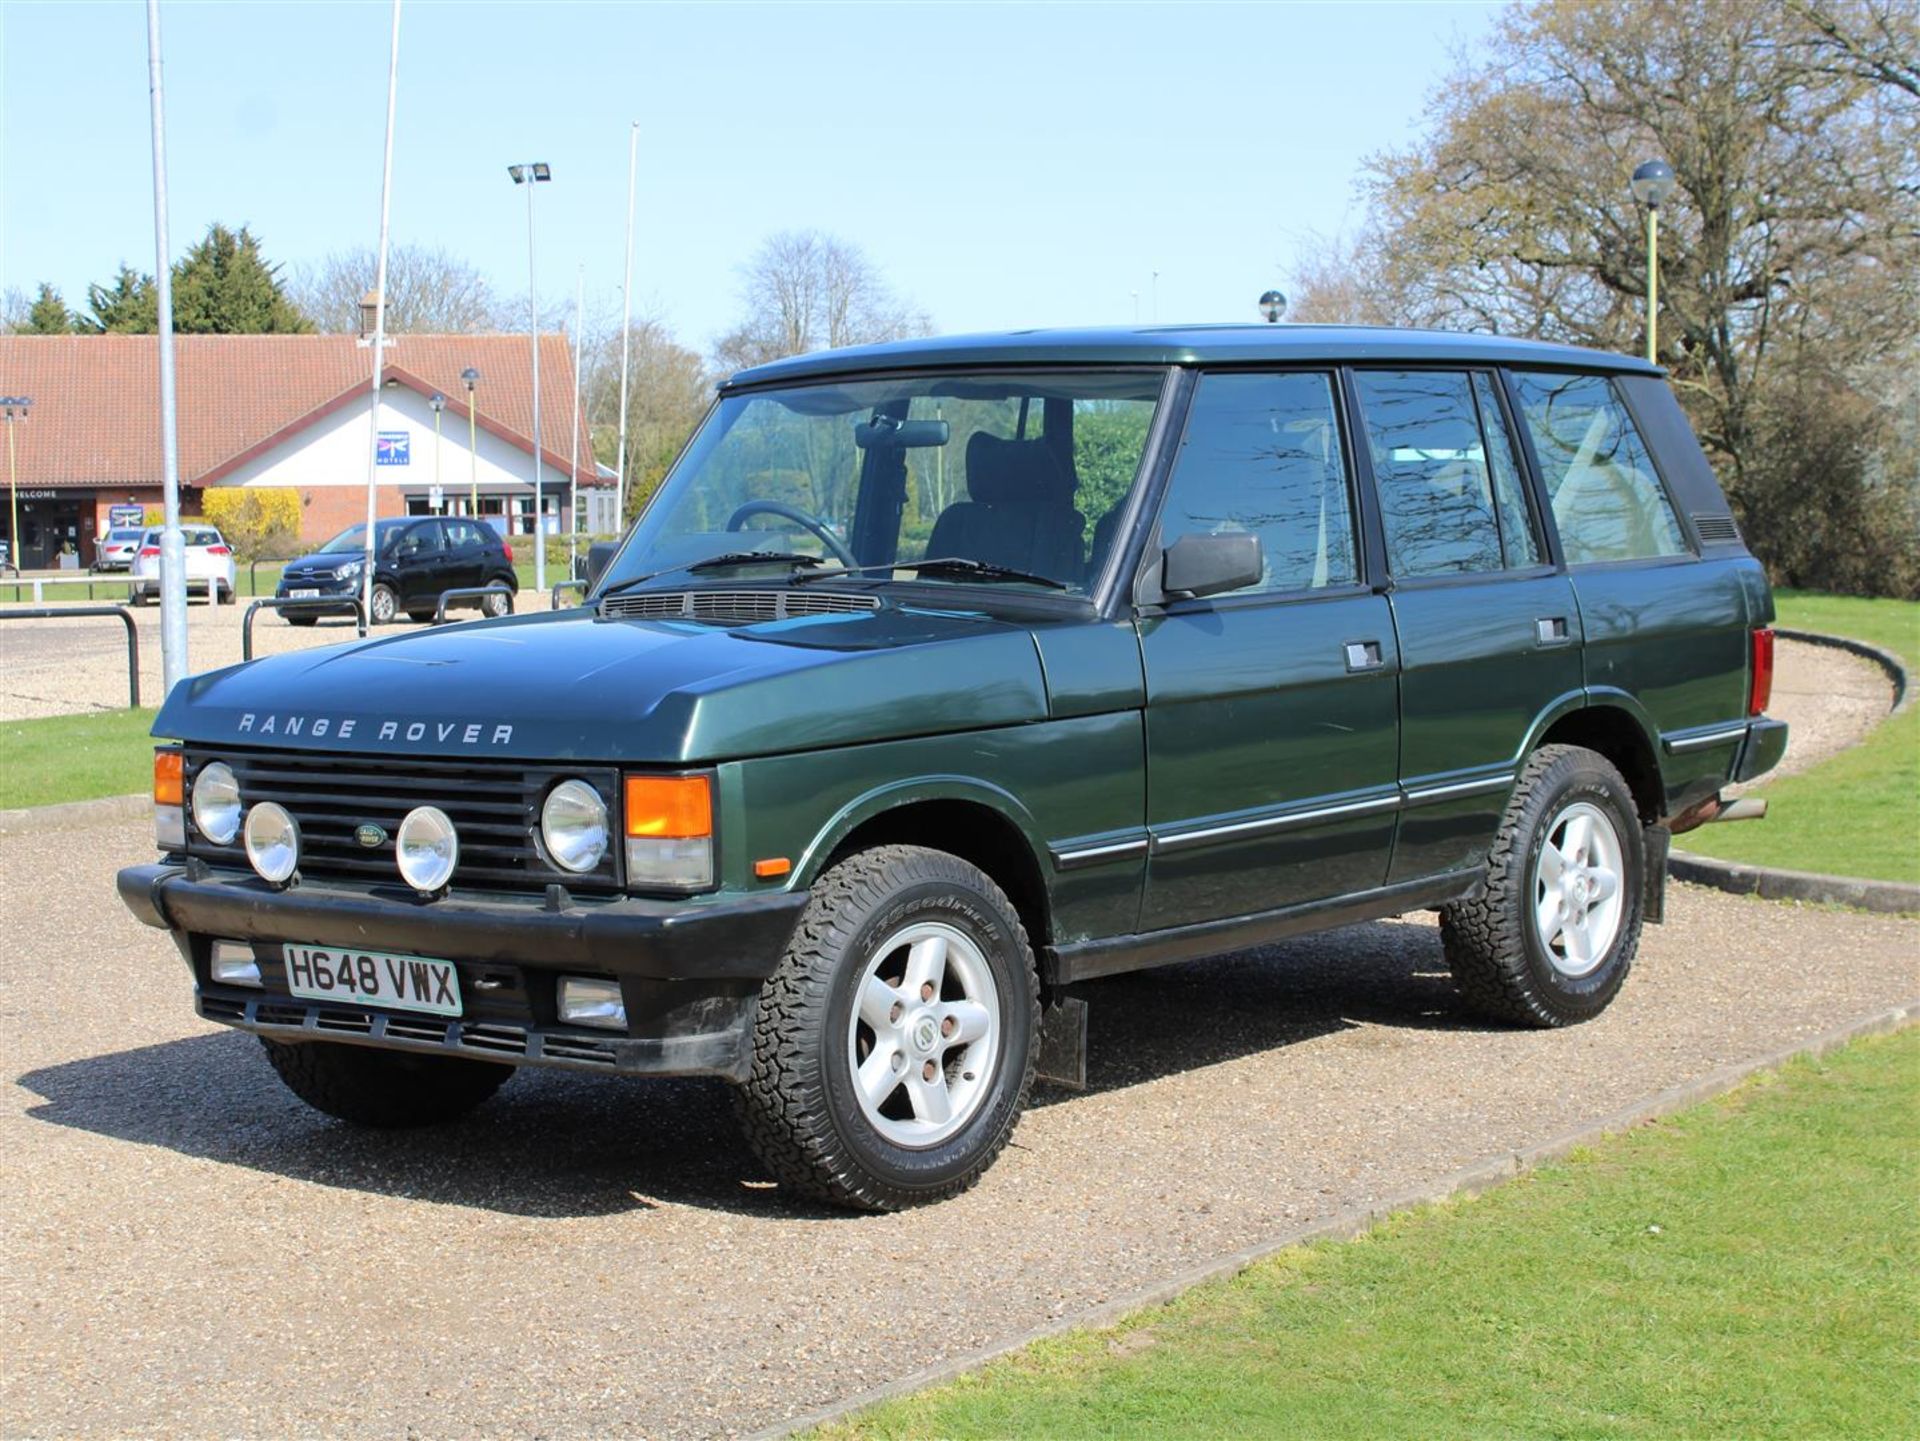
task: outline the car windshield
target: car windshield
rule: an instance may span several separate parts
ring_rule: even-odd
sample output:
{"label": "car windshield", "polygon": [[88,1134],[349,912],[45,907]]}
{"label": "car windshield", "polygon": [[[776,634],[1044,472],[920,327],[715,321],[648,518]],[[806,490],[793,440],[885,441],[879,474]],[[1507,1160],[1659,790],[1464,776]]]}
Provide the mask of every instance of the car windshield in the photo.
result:
{"label": "car windshield", "polygon": [[[316,550],[315,554],[365,553],[365,525],[352,526],[334,536]],[[404,519],[376,521],[376,535],[378,546],[382,551],[390,545],[398,531],[409,522]]]}
{"label": "car windshield", "polygon": [[[767,576],[741,557],[757,553],[812,560],[808,575],[828,580],[838,568],[863,568],[863,581],[917,580],[1089,592],[1114,546],[1125,502],[1134,484],[1165,378],[1161,370],[948,373],[767,389],[723,396],[666,480],[604,578],[603,590],[657,575],[656,585],[686,585],[688,567],[702,564],[699,579],[733,584]],[[913,569],[916,564],[951,558],[970,565]]]}
{"label": "car windshield", "polygon": [[[182,526],[181,531],[184,546],[191,548],[200,548],[225,544],[222,538],[215,529]],[[143,548],[151,546],[156,547],[162,543],[163,529],[156,528],[140,533]]]}

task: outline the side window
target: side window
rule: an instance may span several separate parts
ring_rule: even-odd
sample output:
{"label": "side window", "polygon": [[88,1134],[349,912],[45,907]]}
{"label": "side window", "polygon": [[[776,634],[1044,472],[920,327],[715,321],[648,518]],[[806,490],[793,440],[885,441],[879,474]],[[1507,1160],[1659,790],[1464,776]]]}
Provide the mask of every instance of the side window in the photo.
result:
{"label": "side window", "polygon": [[401,544],[401,554],[412,556],[425,556],[438,553],[443,548],[440,527],[436,521],[413,526]]}
{"label": "side window", "polygon": [[1380,500],[1389,567],[1397,577],[1414,577],[1498,571],[1504,566],[1500,532],[1487,453],[1469,376],[1459,372],[1359,371],[1355,377]]}
{"label": "side window", "polygon": [[1514,378],[1524,423],[1532,440],[1549,502],[1569,565],[1686,554],[1688,549],[1648,451],[1621,399],[1605,376],[1516,371]]}
{"label": "side window", "polygon": [[1526,496],[1514,447],[1490,375],[1476,371],[1473,376],[1473,387],[1486,444],[1506,567],[1514,569],[1540,564],[1543,555]]}
{"label": "side window", "polygon": [[1303,591],[1352,584],[1357,578],[1349,489],[1331,379],[1322,373],[1208,374],[1200,379],[1161,515],[1162,546],[1188,534],[1251,532],[1259,536],[1265,564],[1263,581],[1239,593]]}

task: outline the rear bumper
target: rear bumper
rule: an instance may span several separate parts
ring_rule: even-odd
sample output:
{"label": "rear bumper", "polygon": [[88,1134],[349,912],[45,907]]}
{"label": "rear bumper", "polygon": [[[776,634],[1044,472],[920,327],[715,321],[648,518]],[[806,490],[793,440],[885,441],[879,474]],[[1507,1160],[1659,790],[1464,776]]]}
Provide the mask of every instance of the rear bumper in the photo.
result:
{"label": "rear bumper", "polygon": [[1732,780],[1736,782],[1750,781],[1774,768],[1784,756],[1789,738],[1789,728],[1786,722],[1763,717],[1751,722],[1735,763]]}

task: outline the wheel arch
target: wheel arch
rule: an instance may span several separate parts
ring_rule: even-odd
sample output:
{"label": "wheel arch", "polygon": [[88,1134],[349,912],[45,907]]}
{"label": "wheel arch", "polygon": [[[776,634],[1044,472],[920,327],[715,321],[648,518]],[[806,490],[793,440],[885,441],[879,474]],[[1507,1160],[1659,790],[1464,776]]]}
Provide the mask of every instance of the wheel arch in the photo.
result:
{"label": "wheel arch", "polygon": [[797,868],[797,884],[810,885],[822,872],[849,854],[883,844],[918,845],[952,854],[978,867],[1006,892],[1027,931],[1037,963],[1051,940],[1051,900],[1040,858],[1044,853],[1032,817],[1013,794],[979,781],[960,777],[932,777],[896,784],[865,794],[841,810],[820,832]]}
{"label": "wheel arch", "polygon": [[1619,770],[1629,786],[1642,824],[1654,825],[1665,812],[1666,795],[1654,730],[1642,705],[1624,691],[1595,690],[1571,705],[1560,705],[1542,716],[1526,749],[1528,755],[1544,744],[1577,745],[1602,755]]}

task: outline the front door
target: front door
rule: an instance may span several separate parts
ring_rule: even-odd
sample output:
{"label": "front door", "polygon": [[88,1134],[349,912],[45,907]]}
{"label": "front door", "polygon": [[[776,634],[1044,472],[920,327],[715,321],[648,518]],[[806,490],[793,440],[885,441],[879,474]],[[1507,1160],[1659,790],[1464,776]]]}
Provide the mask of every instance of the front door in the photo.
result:
{"label": "front door", "polygon": [[1568,576],[1548,563],[1495,376],[1487,372],[1428,370],[1358,370],[1352,380],[1382,520],[1395,623],[1402,657],[1400,776],[1405,804],[1388,879],[1399,882],[1475,867],[1484,859],[1511,792],[1521,751],[1543,713],[1582,694],[1581,619]]}
{"label": "front door", "polygon": [[1384,879],[1395,819],[1398,655],[1388,602],[1362,584],[1351,483],[1333,377],[1320,372],[1210,373],[1198,381],[1150,555],[1189,533],[1252,532],[1261,539],[1264,578],[1245,590],[1195,601],[1144,595],[1140,626],[1147,690],[1148,825],[1152,843],[1140,930],[1146,931],[1267,911],[1377,887]]}

